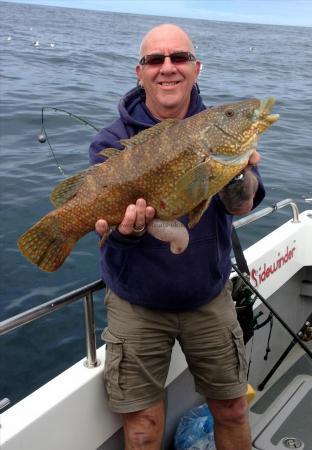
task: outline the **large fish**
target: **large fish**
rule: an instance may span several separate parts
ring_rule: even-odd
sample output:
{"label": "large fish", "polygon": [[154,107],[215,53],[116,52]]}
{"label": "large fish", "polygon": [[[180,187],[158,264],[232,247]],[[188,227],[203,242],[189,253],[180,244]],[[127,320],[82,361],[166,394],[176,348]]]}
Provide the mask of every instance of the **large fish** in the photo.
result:
{"label": "large fish", "polygon": [[127,205],[135,202],[138,198],[143,198],[156,209],[156,218],[170,220],[189,214],[189,228],[194,227],[208,206],[212,196],[219,191],[234,177],[246,167],[249,158],[256,145],[258,136],[278,119],[278,114],[270,114],[274,103],[273,97],[265,100],[252,99],[208,109],[184,120],[169,119],[139,133],[130,139],[121,141],[125,148],[121,151],[114,149],[105,149],[99,153],[108,158],[105,162],[93,166],[61,182],[52,192],[51,200],[56,209],[46,215],[20,237],[18,244],[24,256],[44,270],[52,272],[60,267],[78,240],[93,229],[98,218],[105,218],[111,228],[122,221]]}

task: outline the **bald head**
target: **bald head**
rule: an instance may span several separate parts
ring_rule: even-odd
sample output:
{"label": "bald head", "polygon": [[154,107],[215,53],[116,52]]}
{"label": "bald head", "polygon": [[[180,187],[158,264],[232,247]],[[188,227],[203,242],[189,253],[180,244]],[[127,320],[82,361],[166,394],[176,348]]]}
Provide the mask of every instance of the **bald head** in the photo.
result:
{"label": "bald head", "polygon": [[193,44],[187,33],[183,29],[176,25],[172,24],[162,24],[151,29],[145,36],[142,41],[140,48],[140,58],[146,54],[151,53],[151,49],[153,49],[152,52],[159,51],[163,50],[167,45],[168,41],[172,45],[174,42],[176,46],[175,50],[179,51],[183,49],[189,51],[195,55],[195,52]]}
{"label": "bald head", "polygon": [[[194,47],[191,40],[185,31],[173,24],[164,24],[154,28],[147,33],[142,42],[140,49],[140,59],[148,55],[157,55],[160,57],[155,61],[155,57],[153,63],[144,61],[136,65],[136,73],[141,87],[145,92],[145,103],[151,113],[156,117],[161,120],[169,118],[176,118],[180,119],[184,118],[188,110],[190,102],[192,89],[197,80],[200,70],[200,61],[189,55],[194,53]],[[175,54],[182,54],[182,60],[173,56]]]}

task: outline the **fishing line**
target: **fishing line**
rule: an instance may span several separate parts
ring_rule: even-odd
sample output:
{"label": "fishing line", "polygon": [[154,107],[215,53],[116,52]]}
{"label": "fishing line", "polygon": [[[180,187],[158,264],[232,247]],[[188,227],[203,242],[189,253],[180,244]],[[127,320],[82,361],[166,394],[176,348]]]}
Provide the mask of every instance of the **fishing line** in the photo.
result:
{"label": "fishing line", "polygon": [[98,132],[100,130],[92,124],[86,120],[66,110],[55,107],[47,106],[41,107],[41,130],[38,136],[38,140],[41,144],[47,142],[57,167],[62,175],[65,176],[65,173],[55,154],[55,153],[50,143],[46,129],[44,123],[44,110],[50,109],[56,112],[60,112],[65,114],[84,125],[89,127],[93,129]]}

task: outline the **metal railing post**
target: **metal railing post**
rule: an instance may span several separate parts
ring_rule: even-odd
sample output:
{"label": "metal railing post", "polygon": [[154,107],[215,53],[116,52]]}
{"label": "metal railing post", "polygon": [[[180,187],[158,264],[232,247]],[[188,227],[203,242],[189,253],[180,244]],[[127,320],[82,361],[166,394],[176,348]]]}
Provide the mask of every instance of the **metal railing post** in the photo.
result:
{"label": "metal railing post", "polygon": [[293,215],[293,219],[292,222],[296,223],[300,223],[299,216],[299,210],[297,204],[293,201],[292,200],[289,204],[292,210]]}
{"label": "metal railing post", "polygon": [[85,321],[86,346],[86,360],[84,365],[89,368],[93,368],[99,365],[99,362],[96,357],[96,343],[95,328],[94,313],[93,296],[92,292],[88,292],[83,300],[84,305]]}
{"label": "metal railing post", "polygon": [[255,221],[272,213],[287,206],[291,206],[293,218],[292,221],[294,223],[300,223],[299,216],[299,211],[297,206],[295,202],[291,199],[286,199],[276,203],[272,207],[267,207],[258,211],[256,211],[240,219],[236,220],[233,224],[236,229],[237,229]]}
{"label": "metal railing post", "polygon": [[63,308],[68,305],[77,301],[83,299],[84,303],[85,321],[86,347],[87,349],[87,359],[84,365],[88,368],[96,368],[100,363],[96,358],[95,320],[94,319],[93,296],[93,292],[103,289],[105,285],[101,279],[56,298],[44,303],[42,303],[37,306],[0,322],[0,336],[8,333],[28,323],[29,323]]}

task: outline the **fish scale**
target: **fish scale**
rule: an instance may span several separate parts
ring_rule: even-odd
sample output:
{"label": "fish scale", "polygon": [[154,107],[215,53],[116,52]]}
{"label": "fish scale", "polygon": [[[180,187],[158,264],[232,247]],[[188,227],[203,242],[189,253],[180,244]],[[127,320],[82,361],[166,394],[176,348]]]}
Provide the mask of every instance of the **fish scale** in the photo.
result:
{"label": "fish scale", "polygon": [[171,220],[189,214],[189,229],[195,226],[209,205],[211,197],[222,189],[228,182],[245,168],[258,136],[277,120],[278,115],[270,114],[274,103],[272,97],[266,100],[251,99],[227,105],[210,108],[184,120],[169,119],[139,133],[130,139],[121,141],[125,148],[121,151],[114,149],[104,149],[98,154],[109,159],[63,181],[52,191],[51,200],[56,208],[38,221],[19,238],[18,246],[25,257],[42,269],[51,272],[57,270],[63,263],[78,240],[93,229],[97,220],[104,217],[111,228],[121,223],[128,204],[135,203],[138,198],[144,198],[150,206],[155,208],[157,218]]}

